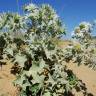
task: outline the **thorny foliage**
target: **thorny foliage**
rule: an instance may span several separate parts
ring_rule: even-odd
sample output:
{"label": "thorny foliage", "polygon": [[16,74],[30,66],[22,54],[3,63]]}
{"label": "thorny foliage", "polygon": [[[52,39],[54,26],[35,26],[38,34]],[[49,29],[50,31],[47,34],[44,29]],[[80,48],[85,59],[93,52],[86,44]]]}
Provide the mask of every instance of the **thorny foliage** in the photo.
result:
{"label": "thorny foliage", "polygon": [[33,4],[29,4],[29,5],[24,7],[25,13],[24,17],[17,14],[5,13],[0,15],[0,38],[5,42],[0,41],[0,46],[3,50],[3,58],[10,58],[14,64],[12,68],[12,72],[17,75],[17,79],[14,81],[14,85],[19,87],[20,89],[20,96],[75,96],[72,92],[73,88],[77,91],[81,91],[84,95],[85,96],[89,96],[87,92],[87,90],[85,84],[78,80],[78,78],[73,74],[71,70],[66,69],[66,65],[63,65],[64,57],[65,56],[63,50],[62,50],[52,42],[52,39],[56,37],[56,38],[60,38],[64,33],[65,35],[65,28],[64,30],[61,22],[55,11],[48,5],[43,5],[39,7]]}
{"label": "thorny foliage", "polygon": [[79,27],[76,27],[74,31],[72,43],[66,50],[65,55],[65,59],[68,61],[73,60],[73,61],[78,63],[78,65],[83,64],[88,66],[94,69],[96,69],[96,42],[93,38],[92,36],[92,32],[94,28],[94,24],[92,24],[85,22],[81,22],[83,23],[80,23]]}

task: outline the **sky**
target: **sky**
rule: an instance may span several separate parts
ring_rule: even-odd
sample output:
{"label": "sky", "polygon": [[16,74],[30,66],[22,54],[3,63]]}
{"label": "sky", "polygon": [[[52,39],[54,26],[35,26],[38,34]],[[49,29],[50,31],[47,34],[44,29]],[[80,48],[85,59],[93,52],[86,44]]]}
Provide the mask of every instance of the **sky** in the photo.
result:
{"label": "sky", "polygon": [[[74,29],[74,27],[78,26],[79,23],[83,21],[90,22],[92,23],[96,18],[96,0],[4,0],[0,0],[0,13],[5,12],[19,12],[21,15],[23,11],[22,10],[22,6],[26,4],[29,4],[31,2],[38,5],[44,4],[48,4],[52,6],[56,11],[60,18],[63,24],[66,26],[67,34],[66,36],[63,36],[63,38],[69,38],[67,39],[71,38],[71,33]],[[18,11],[17,2],[18,1],[19,6],[19,10]],[[95,31],[94,30],[93,34],[96,35]]]}

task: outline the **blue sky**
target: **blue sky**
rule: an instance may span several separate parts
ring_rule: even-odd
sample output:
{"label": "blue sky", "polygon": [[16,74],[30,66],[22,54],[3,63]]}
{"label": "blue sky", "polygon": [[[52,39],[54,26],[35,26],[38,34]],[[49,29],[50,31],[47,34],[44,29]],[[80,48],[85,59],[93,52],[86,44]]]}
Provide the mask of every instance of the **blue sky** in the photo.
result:
{"label": "blue sky", "polygon": [[[67,31],[67,35],[66,38],[70,38],[71,37],[71,33],[75,26],[79,26],[78,25],[81,21],[85,21],[92,22],[96,19],[96,0],[18,0],[19,2],[19,13],[22,13],[22,6],[31,2],[39,5],[44,3],[49,4],[55,9],[57,13],[60,17],[62,21],[66,26],[68,33]],[[12,12],[16,12],[18,11],[17,6],[16,0],[0,0],[0,13],[2,12],[6,12],[10,11]],[[96,34],[95,31],[94,34]]]}

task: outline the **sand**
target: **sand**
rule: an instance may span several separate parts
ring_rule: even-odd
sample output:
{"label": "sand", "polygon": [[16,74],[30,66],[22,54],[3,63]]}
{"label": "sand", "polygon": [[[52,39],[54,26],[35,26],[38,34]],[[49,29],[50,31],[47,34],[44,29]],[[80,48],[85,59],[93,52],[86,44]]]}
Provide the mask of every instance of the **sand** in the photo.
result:
{"label": "sand", "polygon": [[16,96],[17,90],[14,86],[12,82],[15,80],[15,76],[10,73],[10,70],[12,66],[11,62],[10,64],[8,63],[7,65],[3,65],[2,69],[2,71],[0,67],[0,96]]}
{"label": "sand", "polygon": [[68,66],[69,69],[73,70],[73,73],[76,74],[77,77],[85,83],[88,90],[88,92],[92,93],[94,96],[96,96],[96,71],[93,70],[84,65],[80,65],[78,68],[77,64],[71,63],[69,63]]}

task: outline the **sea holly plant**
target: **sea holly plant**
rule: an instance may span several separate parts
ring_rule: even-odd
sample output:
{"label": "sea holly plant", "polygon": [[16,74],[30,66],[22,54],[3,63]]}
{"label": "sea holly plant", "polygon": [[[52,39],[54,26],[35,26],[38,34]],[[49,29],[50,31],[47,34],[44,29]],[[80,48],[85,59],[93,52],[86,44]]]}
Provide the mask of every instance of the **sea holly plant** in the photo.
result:
{"label": "sea holly plant", "polygon": [[[4,16],[1,15],[0,20],[3,22],[0,22],[1,33],[3,37],[6,42],[6,46],[4,46],[4,54],[6,54],[11,59],[14,64],[11,72],[15,72],[17,78],[14,82],[14,86],[18,86],[20,92],[20,96],[71,96],[69,95],[74,96],[75,92],[73,95],[72,90],[74,89],[80,91],[85,95],[83,96],[88,96],[88,94],[84,84],[78,80],[72,71],[68,70],[64,64],[63,65],[64,57],[64,51],[59,48],[54,43],[52,40],[54,38],[60,38],[64,33],[65,35],[65,30],[62,25],[61,21],[60,21],[58,16],[54,10],[48,5],[43,5],[39,7],[38,6],[33,4],[29,4],[29,5],[24,7],[25,14],[24,16],[20,16],[16,14],[3,14]],[[20,31],[24,31],[22,40],[20,37],[17,37],[16,32],[22,32]],[[12,24],[8,22],[12,20]],[[3,32],[6,30],[8,32]],[[16,36],[11,35],[15,34]]]}
{"label": "sea holly plant", "polygon": [[72,58],[71,57],[71,61],[72,59],[76,62],[80,65],[80,64],[84,64],[87,65],[92,68],[95,69],[96,65],[96,51],[95,53],[96,48],[95,48],[96,46],[92,36],[92,32],[94,27],[95,26],[87,22],[81,22],[79,26],[75,28],[73,36],[73,40],[72,44],[67,50],[69,49],[70,51],[70,53],[71,54],[68,54],[69,52],[66,52],[67,57],[69,57],[66,59],[70,58],[70,55],[71,55]]}

